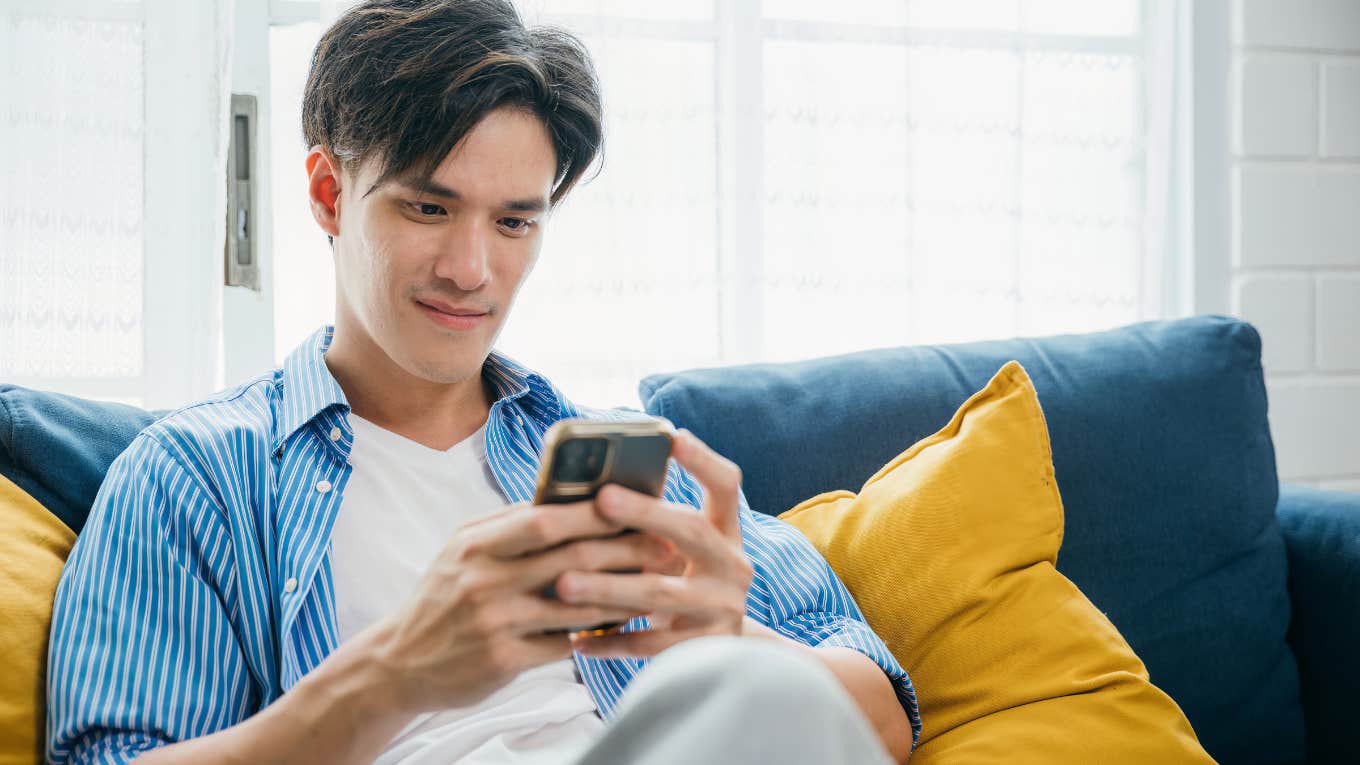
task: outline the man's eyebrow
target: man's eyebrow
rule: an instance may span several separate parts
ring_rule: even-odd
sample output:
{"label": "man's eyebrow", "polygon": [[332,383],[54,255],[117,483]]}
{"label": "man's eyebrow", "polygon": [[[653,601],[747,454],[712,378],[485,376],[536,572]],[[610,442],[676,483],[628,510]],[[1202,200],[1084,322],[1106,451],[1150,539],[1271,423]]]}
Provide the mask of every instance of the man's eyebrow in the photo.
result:
{"label": "man's eyebrow", "polygon": [[[418,193],[453,201],[460,201],[464,198],[460,193],[443,185],[432,179],[400,179],[396,182],[402,186]],[[508,200],[502,204],[502,208],[517,212],[538,213],[547,209],[548,203],[546,197],[531,197],[527,198]]]}

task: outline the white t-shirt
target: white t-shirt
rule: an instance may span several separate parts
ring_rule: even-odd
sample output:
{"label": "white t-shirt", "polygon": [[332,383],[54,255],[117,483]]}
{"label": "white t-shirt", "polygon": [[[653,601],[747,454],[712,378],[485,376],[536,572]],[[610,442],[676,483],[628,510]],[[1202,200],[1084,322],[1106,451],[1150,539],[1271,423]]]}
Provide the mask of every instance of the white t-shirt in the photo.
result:
{"label": "white t-shirt", "polygon": [[[332,535],[331,550],[339,638],[343,642],[404,604],[414,591],[420,577],[454,531],[467,521],[504,508],[507,503],[486,460],[484,427],[446,451],[435,450],[350,414],[355,437],[350,456],[352,469]],[[395,737],[377,763],[393,765],[562,763],[586,748],[604,727],[590,693],[577,678],[573,661],[566,659],[523,673],[478,704],[421,715]]]}

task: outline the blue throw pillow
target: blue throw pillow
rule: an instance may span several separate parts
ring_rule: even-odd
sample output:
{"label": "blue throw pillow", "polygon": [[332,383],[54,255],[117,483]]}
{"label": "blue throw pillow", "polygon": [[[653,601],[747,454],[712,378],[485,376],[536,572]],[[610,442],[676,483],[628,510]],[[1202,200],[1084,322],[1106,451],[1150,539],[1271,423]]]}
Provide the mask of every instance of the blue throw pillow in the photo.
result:
{"label": "blue throw pillow", "polygon": [[1274,515],[1278,491],[1257,332],[1250,325],[1224,317],[1198,317],[1085,335],[879,350],[795,363],[751,365],[650,376],[639,387],[646,409],[692,431],[743,468],[746,493],[754,509],[776,515],[811,495],[834,489],[854,490],[893,456],[946,423],[957,407],[1010,359],[1019,360],[1031,375],[1048,420],[1055,468],[1066,512],[1066,534],[1057,566],[1112,620],[1148,667],[1152,681],[1179,702],[1207,750],[1223,763],[1292,763],[1303,760],[1305,743],[1296,662],[1285,641],[1290,615],[1284,543]]}
{"label": "blue throw pillow", "polygon": [[160,414],[121,404],[95,401],[0,383],[0,472],[61,519],[73,531],[79,534],[109,466],[143,428],[155,421]]}

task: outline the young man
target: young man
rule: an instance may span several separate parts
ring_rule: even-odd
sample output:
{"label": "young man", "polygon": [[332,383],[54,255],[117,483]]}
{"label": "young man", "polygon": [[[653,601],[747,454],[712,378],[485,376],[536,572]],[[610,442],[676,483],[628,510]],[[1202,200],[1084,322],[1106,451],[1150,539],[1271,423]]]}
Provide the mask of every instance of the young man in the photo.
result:
{"label": "young man", "polygon": [[[906,759],[919,727],[911,684],[825,563],[797,531],[746,508],[736,467],[682,431],[661,500],[610,486],[594,501],[540,508],[529,504],[543,433],[563,417],[624,418],[636,413],[580,410],[546,380],[490,349],[539,251],[548,215],[596,156],[601,141],[598,84],[584,49],[566,33],[524,28],[508,0],[372,0],[350,11],[326,33],[315,51],[303,109],[312,214],[334,244],[337,316],[275,370],[166,417],[143,432],[112,466],[57,591],[49,663],[49,756],[54,763],[448,763],[756,761],[871,763]],[[630,619],[623,633],[569,640],[562,628]]]}

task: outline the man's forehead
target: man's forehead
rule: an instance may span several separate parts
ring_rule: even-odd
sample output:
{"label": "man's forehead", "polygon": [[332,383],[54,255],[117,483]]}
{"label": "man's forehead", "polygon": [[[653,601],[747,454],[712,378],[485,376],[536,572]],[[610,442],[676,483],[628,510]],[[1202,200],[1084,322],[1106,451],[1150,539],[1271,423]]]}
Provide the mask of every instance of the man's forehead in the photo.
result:
{"label": "man's forehead", "polygon": [[519,199],[542,196],[549,199],[560,172],[557,151],[548,126],[540,116],[528,110],[514,106],[501,106],[484,115],[445,150],[441,145],[415,155],[396,146],[377,152],[357,163],[356,175],[361,179],[373,178],[368,193],[390,183],[407,190],[445,196],[450,190],[462,195],[495,196]]}

